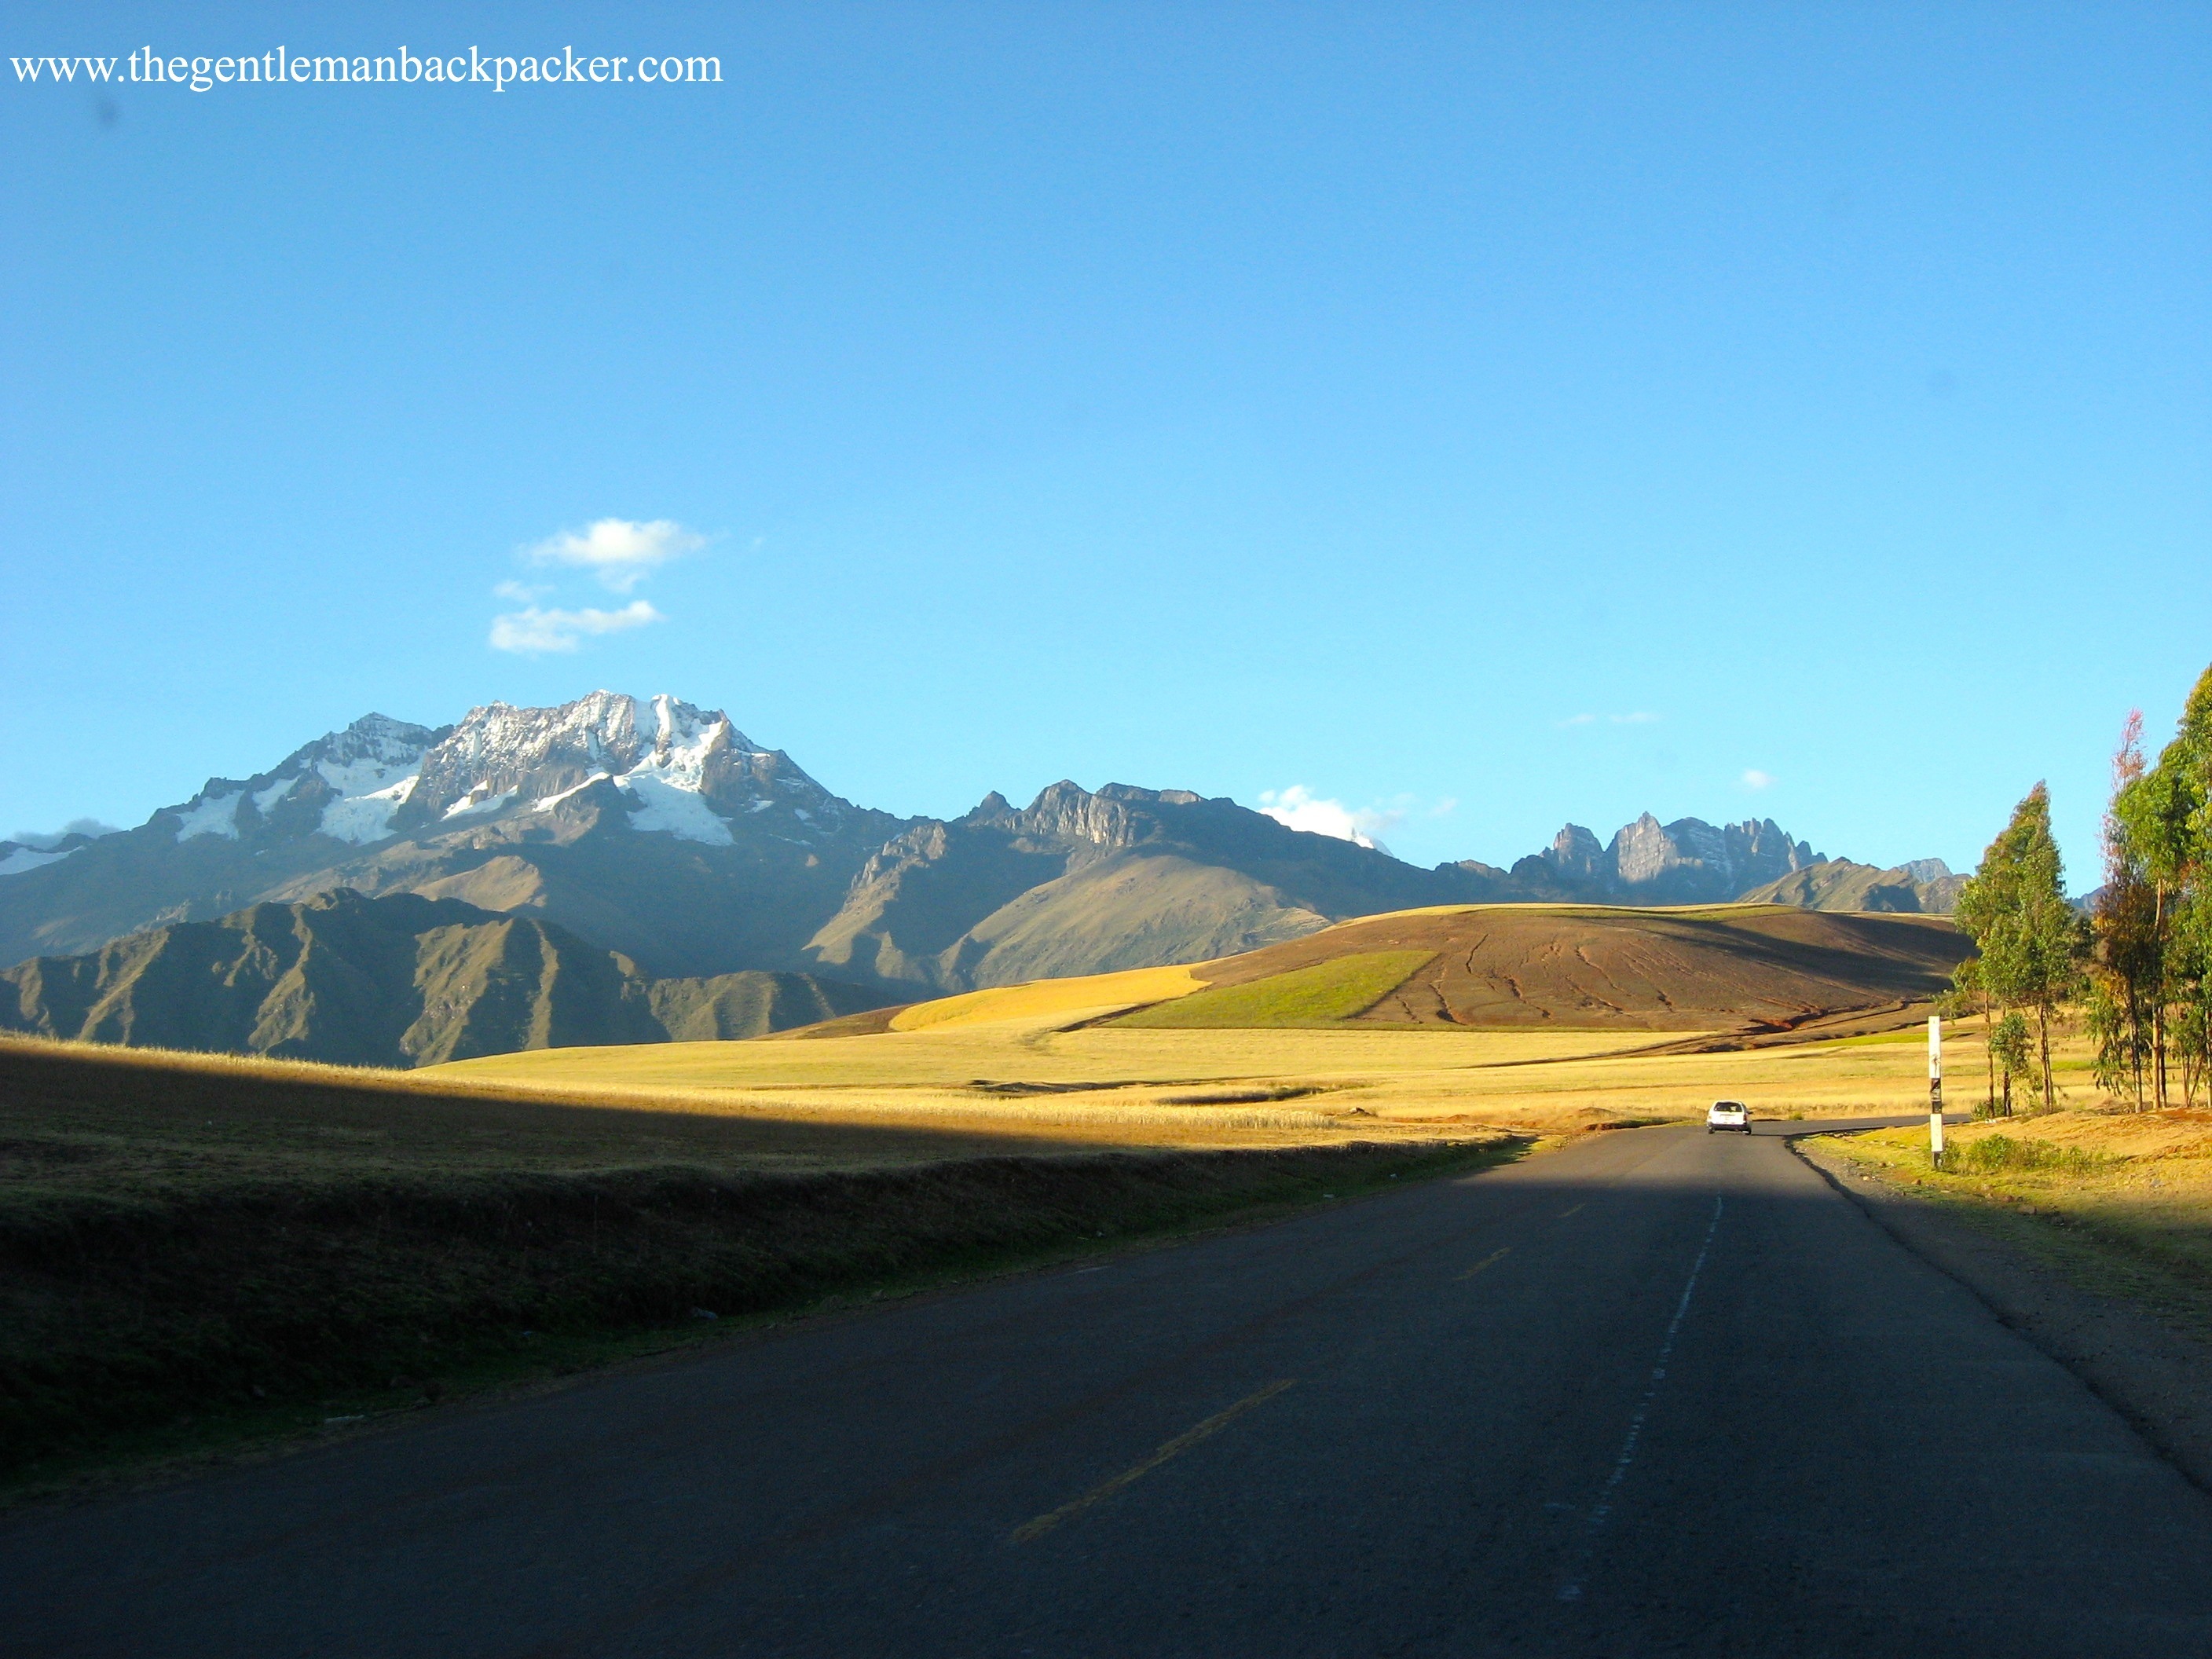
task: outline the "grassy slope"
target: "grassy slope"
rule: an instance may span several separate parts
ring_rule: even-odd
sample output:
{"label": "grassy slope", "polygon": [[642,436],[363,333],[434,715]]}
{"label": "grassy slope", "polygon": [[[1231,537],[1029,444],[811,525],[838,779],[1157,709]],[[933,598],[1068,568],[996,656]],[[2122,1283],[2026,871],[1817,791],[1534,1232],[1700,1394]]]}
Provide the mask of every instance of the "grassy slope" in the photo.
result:
{"label": "grassy slope", "polygon": [[1815,915],[1787,907],[1735,905],[1627,908],[1582,905],[1444,905],[1358,918],[1252,951],[1180,968],[1039,981],[911,1005],[879,1019],[851,1019],[811,1036],[855,1036],[1059,1009],[1071,1024],[1127,1004],[1180,1001],[1127,1015],[1117,1024],[1130,1028],[1265,1027],[1340,1023],[1741,1033],[1786,1032],[1801,1024],[1874,1020],[1909,1009],[1942,988],[1966,945],[1948,921],[1923,917]]}
{"label": "grassy slope", "polygon": [[647,981],[647,1000],[654,1018],[673,1042],[742,1040],[839,1018],[880,1006],[881,994],[863,988],[799,974],[750,970],[707,978]]}
{"label": "grassy slope", "polygon": [[1324,916],[1284,900],[1275,890],[1242,872],[1167,854],[1132,853],[1091,865],[1028,891],[977,922],[969,938],[978,953],[966,969],[973,983],[1003,987],[1048,976],[1139,966],[1164,960],[1187,963],[1213,958],[1309,933],[1324,924]]}
{"label": "grassy slope", "polygon": [[1822,910],[1917,913],[1923,909],[1918,884],[1900,872],[1844,860],[1832,860],[1797,871],[1750,890],[1742,896],[1744,902],[1784,904]]}
{"label": "grassy slope", "polygon": [[1136,969],[1111,974],[1041,981],[943,998],[904,1008],[889,1019],[885,1030],[911,1031],[983,1024],[1008,1019],[1049,1018],[1072,1024],[1111,1011],[1181,998],[1204,989],[1204,982],[1188,966]]}
{"label": "grassy slope", "polygon": [[1434,957],[1433,951],[1417,951],[1352,953],[1251,982],[1213,987],[1122,1016],[1115,1024],[1137,1028],[1262,1028],[1333,1024],[1363,1013]]}

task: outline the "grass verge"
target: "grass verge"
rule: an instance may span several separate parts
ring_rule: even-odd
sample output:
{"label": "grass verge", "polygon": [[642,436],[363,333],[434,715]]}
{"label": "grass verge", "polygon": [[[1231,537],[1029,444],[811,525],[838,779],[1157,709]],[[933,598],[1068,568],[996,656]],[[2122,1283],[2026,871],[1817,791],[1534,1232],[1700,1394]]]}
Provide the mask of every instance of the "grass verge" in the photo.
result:
{"label": "grass verge", "polygon": [[925,1287],[1232,1221],[1251,1220],[1408,1179],[1480,1168],[1516,1156],[1528,1142],[1503,1136],[1480,1142],[976,1158],[902,1167],[750,1176],[694,1169],[368,1177],[307,1185],[252,1182],[58,1205],[0,1218],[0,1489],[20,1497],[102,1470],[328,1428],[480,1387],[557,1375],[678,1344],[741,1320]]}
{"label": "grass verge", "polygon": [[2038,1260],[2083,1289],[2131,1301],[2199,1340],[2212,1340],[2212,1124],[2203,1113],[2118,1114],[2082,1111],[1963,1126],[1951,1130],[1942,1170],[1931,1167],[1924,1128],[1897,1129],[1849,1137],[1821,1138],[1820,1146],[1848,1160],[1854,1171],[1942,1201],[1963,1218]]}

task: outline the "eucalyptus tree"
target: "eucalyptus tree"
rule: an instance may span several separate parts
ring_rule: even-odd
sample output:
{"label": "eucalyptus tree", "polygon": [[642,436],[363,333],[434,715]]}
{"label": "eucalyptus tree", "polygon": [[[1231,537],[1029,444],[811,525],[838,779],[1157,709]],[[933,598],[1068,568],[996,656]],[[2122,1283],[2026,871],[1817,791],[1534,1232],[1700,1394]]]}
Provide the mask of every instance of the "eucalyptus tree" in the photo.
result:
{"label": "eucalyptus tree", "polygon": [[2145,769],[2141,745],[2142,718],[2140,710],[2130,712],[2112,763],[2112,799],[2103,823],[2104,878],[2091,910],[2092,942],[2087,1014],[2089,1030],[2096,1043],[2094,1073],[2100,1085],[2112,1093],[2130,1093],[2138,1111],[2144,1106],[2146,1063],[2154,1056],[2165,950],[2155,894],[2142,855],[2117,808],[2120,798],[2142,778]]}
{"label": "eucalyptus tree", "polygon": [[2039,781],[2016,808],[2008,826],[1990,846],[1976,874],[1961,890],[1956,915],[1979,947],[1981,968],[1993,997],[2007,1010],[2031,1012],[2035,1021],[2037,1055],[2045,1109],[2056,1109],[2056,1091],[2051,1061],[2050,1025],[2053,1012],[2076,992],[2081,981],[2081,964],[2087,951],[2087,925],[2064,895],[2063,860],[2051,830],[2049,795],[2045,785]]}
{"label": "eucalyptus tree", "polygon": [[[2208,668],[2191,690],[2172,740],[2162,750],[2157,762],[2118,789],[2111,810],[2151,890],[2148,952],[2152,959],[2150,994],[2154,1098],[2161,1108],[2168,1103],[2169,1022],[2178,1003],[2191,1047],[2200,1050],[2208,987],[2202,964],[2208,864],[2212,864],[2212,668]],[[2185,1084],[2202,1067],[2185,1062]],[[2193,971],[2178,975],[2172,969],[2186,965]],[[2177,959],[2176,944],[2186,946]]]}

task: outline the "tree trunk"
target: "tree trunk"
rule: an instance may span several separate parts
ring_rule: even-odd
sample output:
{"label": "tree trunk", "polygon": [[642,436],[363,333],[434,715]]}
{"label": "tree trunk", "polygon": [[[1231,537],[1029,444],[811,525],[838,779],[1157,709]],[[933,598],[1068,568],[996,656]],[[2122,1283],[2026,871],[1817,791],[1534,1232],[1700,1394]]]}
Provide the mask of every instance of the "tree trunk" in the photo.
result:
{"label": "tree trunk", "polygon": [[2168,1106],[2166,1057],[2164,915],[2165,883],[2154,884],[2154,920],[2153,939],[2155,966],[2151,988],[2154,1096],[2157,1109],[2163,1110]]}
{"label": "tree trunk", "polygon": [[2135,1110],[2139,1114],[2145,1109],[2145,1071],[2142,1039],[2142,1000],[2131,986],[2130,1014],[2131,1058],[2135,1080]]}
{"label": "tree trunk", "polygon": [[1985,1057],[1988,1072],[1988,1082],[1985,1092],[1985,1108],[1992,1111],[1996,1109],[1997,1094],[1996,1062],[1993,1044],[1994,1016],[1992,1005],[1984,1000],[1984,1018]]}
{"label": "tree trunk", "polygon": [[2054,1089],[2051,1071],[2047,1006],[2039,1003],[2037,1007],[2039,1048],[2045,1111],[2055,1110]]}

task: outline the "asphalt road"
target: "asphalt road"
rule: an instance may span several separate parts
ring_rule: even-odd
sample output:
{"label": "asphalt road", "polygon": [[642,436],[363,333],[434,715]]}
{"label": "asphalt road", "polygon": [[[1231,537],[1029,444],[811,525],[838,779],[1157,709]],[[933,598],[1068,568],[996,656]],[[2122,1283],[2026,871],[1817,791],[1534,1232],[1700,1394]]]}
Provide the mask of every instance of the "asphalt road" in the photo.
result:
{"label": "asphalt road", "polygon": [[428,1415],[393,1431],[89,1508],[27,1511],[0,1525],[0,1651],[15,1655],[824,1656],[1825,1655],[2183,1656],[2212,1654],[2212,1505],[2081,1386],[1841,1200],[1777,1137],[1624,1131],[1480,1176],[1419,1185],[1270,1226],[738,1340],[713,1354],[520,1402]]}

